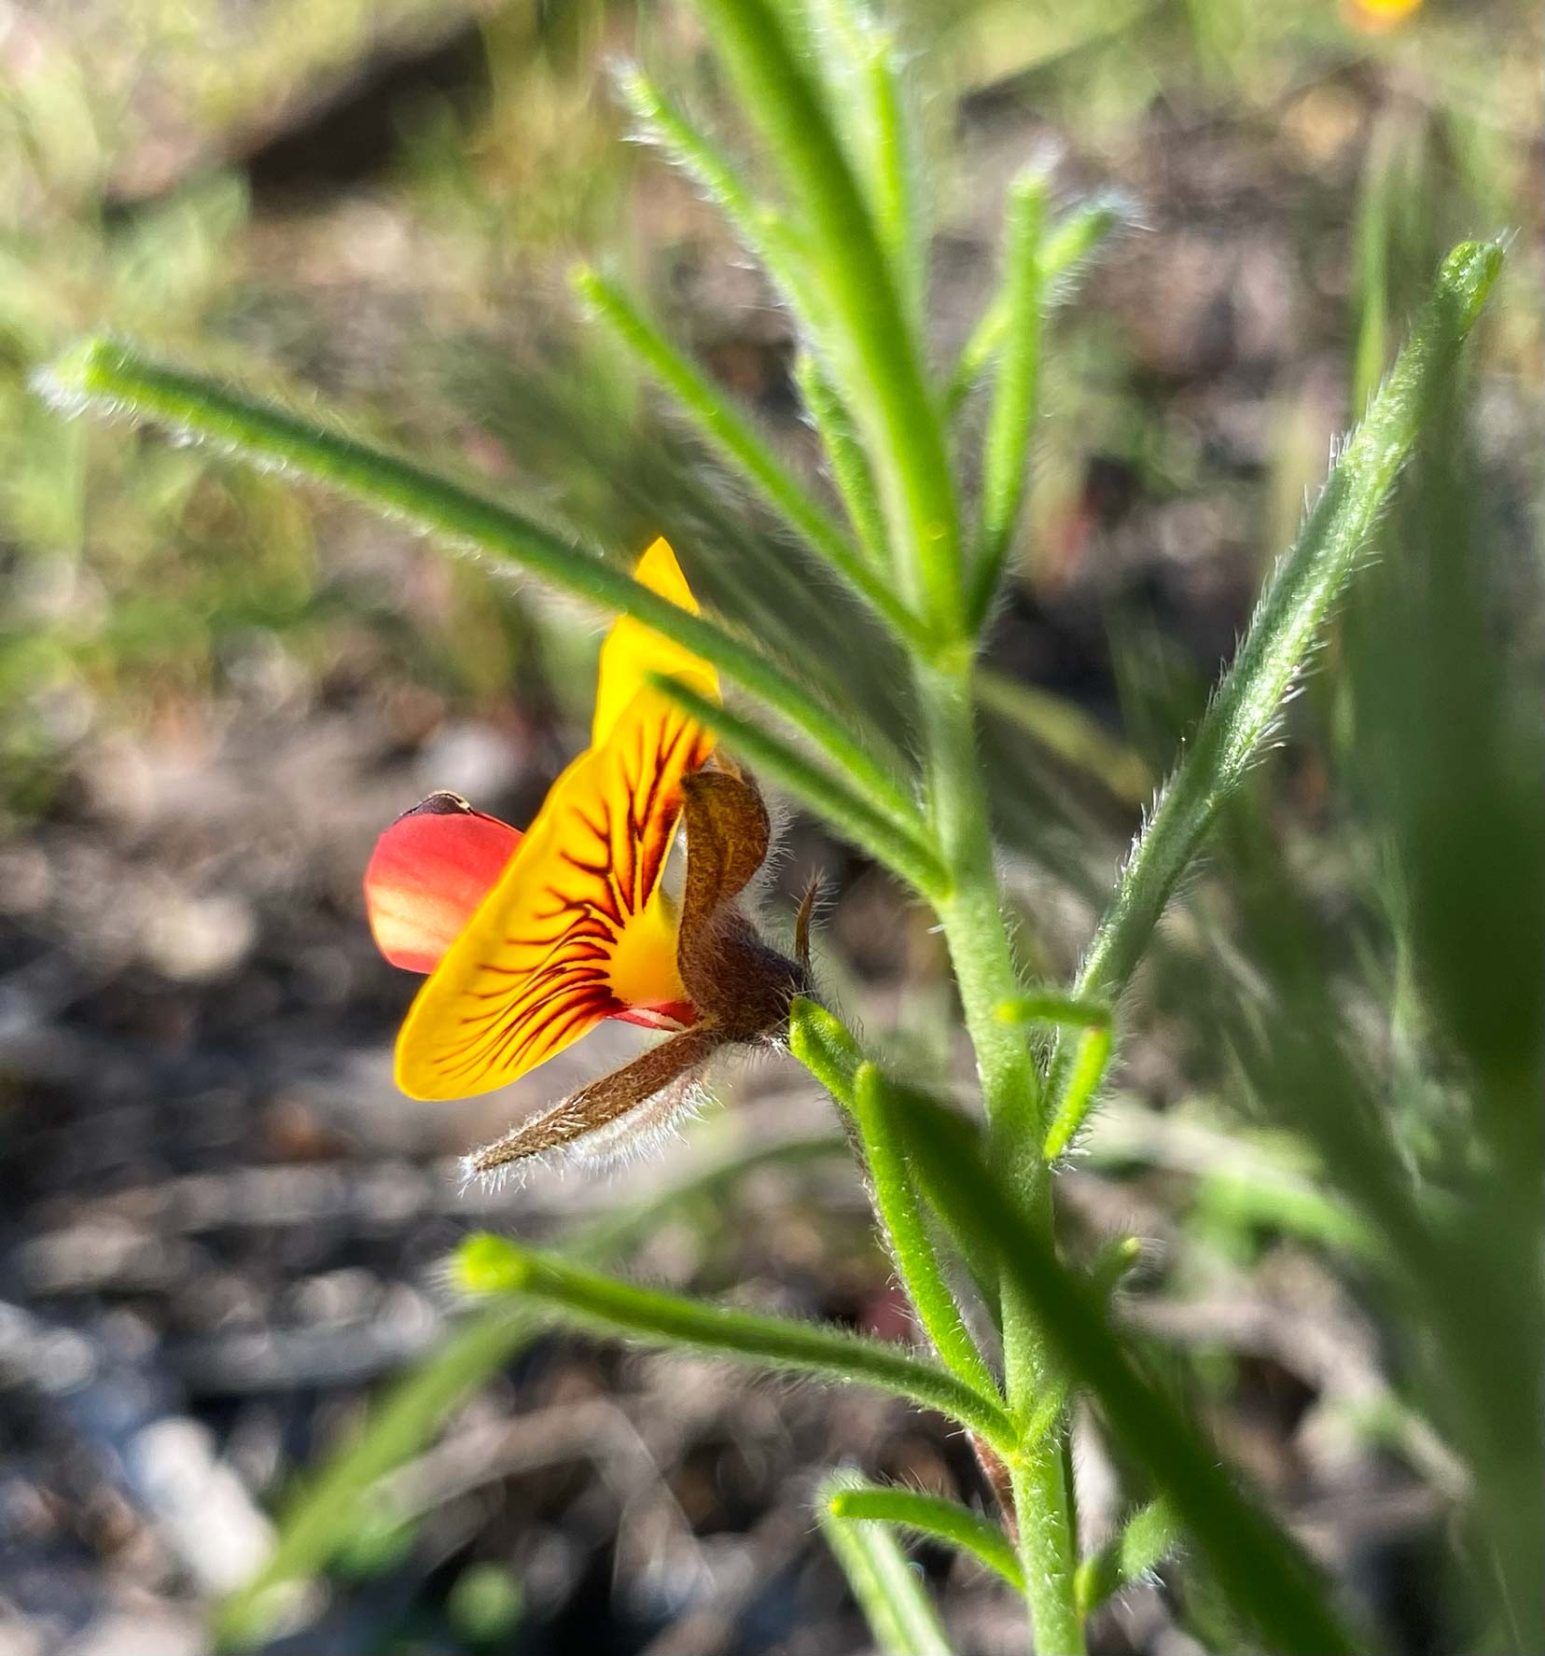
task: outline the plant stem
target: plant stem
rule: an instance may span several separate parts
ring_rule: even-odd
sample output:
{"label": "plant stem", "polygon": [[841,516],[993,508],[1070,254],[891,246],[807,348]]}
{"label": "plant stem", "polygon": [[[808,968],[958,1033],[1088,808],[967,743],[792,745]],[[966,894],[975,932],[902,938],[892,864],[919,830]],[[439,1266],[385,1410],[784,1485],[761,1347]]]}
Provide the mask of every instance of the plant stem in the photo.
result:
{"label": "plant stem", "polygon": [[[952,667],[917,667],[917,688],[931,815],[950,881],[949,892],[937,906],[975,1053],[985,1110],[998,1155],[1026,1222],[1051,1246],[1052,1218],[1050,1178],[1039,1154],[1042,1103],[1039,1079],[1024,1037],[996,1014],[998,1006],[1019,994],[1019,984],[993,865],[991,833],[975,738],[970,659],[964,658]],[[1007,1400],[1021,1440],[1009,1457],[1021,1561],[1037,1652],[1044,1656],[1082,1656],[1086,1645],[1074,1597],[1076,1551],[1071,1494],[1065,1475],[1061,1427],[1027,1442],[1026,1427],[1037,1403],[1054,1383],[1035,1318],[1013,1282],[1004,1283],[1002,1326]]]}
{"label": "plant stem", "polygon": [[[909,1112],[894,1123],[916,1165],[930,1169],[942,1209],[987,1225],[999,1239],[1000,1270],[1006,1286],[1012,1280],[1036,1312],[1042,1337],[1067,1374],[1090,1393],[1114,1437],[1171,1503],[1178,1522],[1206,1555],[1233,1607],[1259,1627],[1262,1647],[1287,1656],[1347,1656],[1368,1646],[1340,1621],[1320,1572],[1299,1545],[1220,1462],[1217,1449],[1165,1387],[1152,1381],[1128,1351],[1093,1287],[1060,1264],[1047,1236],[1028,1224],[1017,1190],[1001,1171],[1001,1160],[956,1113],[899,1091],[892,1096]],[[1020,1522],[1045,1522],[1050,1505],[1027,1505]],[[1063,1648],[1043,1638],[1037,1627],[1037,1649],[1049,1652]],[[1237,1640],[1228,1649],[1247,1648]]]}

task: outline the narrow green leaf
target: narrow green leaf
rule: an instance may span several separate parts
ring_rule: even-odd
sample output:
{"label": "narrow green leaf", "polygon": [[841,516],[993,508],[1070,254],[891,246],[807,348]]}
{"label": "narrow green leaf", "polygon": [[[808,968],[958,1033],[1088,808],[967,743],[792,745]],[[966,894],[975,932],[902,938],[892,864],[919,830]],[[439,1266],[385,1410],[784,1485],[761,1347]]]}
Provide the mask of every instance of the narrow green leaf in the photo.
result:
{"label": "narrow green leaf", "polygon": [[[1066,298],[1070,287],[1067,279],[1117,225],[1130,219],[1133,211],[1125,198],[1112,194],[1096,198],[1071,211],[1047,229],[1040,251],[1042,293],[1058,301]],[[1002,345],[1010,325],[1012,312],[1007,291],[998,291],[963,348],[945,394],[945,410],[953,415],[985,372]]]}
{"label": "narrow green leaf", "polygon": [[911,809],[909,798],[896,776],[852,738],[848,726],[758,651],[709,619],[690,614],[632,579],[594,553],[577,549],[532,520],[474,491],[400,457],[351,439],[337,427],[238,394],[214,382],[148,362],[126,347],[98,339],[62,357],[40,380],[41,389],[61,407],[130,414],[233,452],[253,464],[287,469],[353,496],[454,544],[469,545],[532,573],[554,588],[604,610],[629,614],[700,656],[800,730],[866,793],[901,814]]}
{"label": "narrow green leaf", "polygon": [[1028,1456],[1044,1442],[1053,1432],[1062,1426],[1073,1390],[1066,1379],[1057,1379],[1050,1384],[1028,1413],[1021,1435],[1021,1454]]}
{"label": "narrow green leaf", "polygon": [[[865,1057],[847,1027],[823,1006],[801,996],[792,1003],[790,1023],[790,1051],[850,1116],[854,1113],[857,1076]],[[961,1230],[954,1222],[954,1216],[941,1208],[928,1187],[928,1170],[914,1167],[910,1170],[928,1207],[937,1215],[972,1279],[995,1326],[1001,1328],[1001,1311],[997,1287],[996,1246],[992,1238],[974,1229]],[[1065,1397],[1059,1396],[1052,1414],[1047,1417],[1041,1431],[1049,1430],[1059,1416]]]}
{"label": "narrow green leaf", "polygon": [[795,379],[807,411],[821,440],[831,477],[862,550],[876,568],[885,569],[890,559],[886,528],[870,464],[858,440],[849,411],[842,404],[815,355],[803,349],[796,360]]}
{"label": "narrow green leaf", "polygon": [[1001,1528],[957,1502],[904,1489],[855,1484],[842,1486],[830,1495],[828,1504],[831,1515],[838,1520],[885,1523],[909,1529],[971,1554],[1016,1590],[1023,1592],[1024,1574],[1012,1540]]}
{"label": "narrow green leaf", "polygon": [[456,1280],[473,1294],[513,1294],[541,1301],[573,1320],[609,1332],[639,1336],[668,1346],[840,1382],[868,1385],[945,1414],[971,1429],[1001,1453],[1012,1439],[1012,1427],[1003,1410],[940,1367],[911,1356],[899,1346],[828,1328],[745,1312],[643,1288],[587,1271],[553,1255],[530,1251],[504,1239],[485,1234],[468,1239],[456,1256]]}
{"label": "narrow green leaf", "polygon": [[1044,280],[1041,247],[1048,190],[1047,178],[1037,173],[1018,179],[1010,189],[1003,289],[1007,317],[984,446],[980,526],[970,574],[968,613],[974,625],[979,625],[997,590],[1015,538],[1025,492],[1029,449],[1034,427],[1040,374]]}
{"label": "narrow green leaf", "polygon": [[993,1399],[999,1396],[997,1384],[966,1326],[940,1266],[901,1145],[892,1132],[890,1112],[883,1097],[889,1086],[878,1067],[865,1061],[858,1069],[854,1083],[853,1114],[868,1167],[875,1207],[903,1285],[920,1322],[942,1361],[973,1389]]}
{"label": "narrow green leaf", "polygon": [[861,6],[846,0],[805,0],[813,26],[815,55],[828,83],[828,100],[835,126],[844,137],[854,170],[866,193],[880,242],[887,254],[910,320],[915,326],[924,314],[926,276],[918,185],[917,144],[909,116],[894,38]]}
{"label": "narrow green leaf", "polygon": [[1002,1021],[1018,1025],[1044,1023],[1074,1028],[1099,1030],[1110,1028],[1112,1020],[1110,1008],[1103,1003],[1074,997],[1053,989],[1042,988],[1026,992],[998,1005],[995,1013]]}
{"label": "narrow green leaf", "polygon": [[539,1318],[525,1307],[502,1305],[485,1311],[453,1332],[430,1356],[393,1386],[337,1455],[311,1474],[280,1514],[276,1544],[256,1575],[219,1605],[213,1617],[220,1644],[254,1645],[264,1642],[281,1605],[283,1587],[317,1576],[358,1533],[370,1491],[379,1480],[418,1451],[466,1398],[504,1367],[541,1332]]}
{"label": "narrow green leaf", "polygon": [[[994,1323],[1001,1330],[1002,1325],[996,1241],[987,1230],[962,1216],[949,1204],[940,1200],[934,1185],[931,1166],[906,1159],[906,1172],[931,1212],[938,1218],[983,1300]],[[848,1086],[848,1099],[839,1098],[851,1112],[856,1112],[859,1066],[852,1070],[843,1072]],[[823,1027],[818,1059],[830,1065],[833,1061],[832,1036]],[[892,1079],[888,1081],[884,1093],[904,1096],[916,1091]],[[845,1064],[846,1053],[839,1050],[835,1062]],[[961,1131],[971,1131],[961,1117]],[[892,1115],[895,1102],[884,1113]],[[875,1126],[877,1134],[887,1129]]]}
{"label": "narrow green leaf", "polygon": [[[819,1004],[801,997],[795,1000],[791,1009],[790,1053],[807,1068],[851,1117],[855,1113],[857,1077],[865,1058],[857,1042],[840,1020]],[[995,1326],[1002,1326],[997,1284],[996,1244],[991,1235],[974,1226],[960,1227],[955,1216],[935,1199],[929,1183],[930,1169],[912,1164],[908,1167],[926,1204],[939,1219],[981,1295]],[[1045,1421],[1043,1430],[1049,1430],[1059,1414],[1063,1398],[1059,1397],[1054,1411]]]}
{"label": "narrow green leaf", "polygon": [[942,1202],[969,1222],[982,1225],[998,1240],[999,1267],[1034,1313],[1044,1337],[1067,1370],[1093,1394],[1115,1439],[1169,1499],[1173,1512],[1211,1564],[1235,1605],[1258,1626],[1273,1648],[1295,1656],[1349,1656],[1358,1648],[1332,1611],[1316,1571],[1297,1546],[1218,1464],[1217,1453],[1173,1400],[1139,1373],[1111,1328],[1095,1292],[1063,1269],[1048,1244],[1026,1221],[962,1120],[923,1099],[898,1093],[896,1126],[905,1136],[916,1163],[930,1167]]}
{"label": "narrow green leaf", "polygon": [[[1266,583],[1251,626],[1185,754],[1169,776],[1119,879],[1117,890],[1086,955],[1073,989],[1080,998],[1115,999],[1125,988],[1172,893],[1203,840],[1221,801],[1238,785],[1276,723],[1282,703],[1305,664],[1328,614],[1363,560],[1369,537],[1423,426],[1433,396],[1454,368],[1462,342],[1479,315],[1504,263],[1500,244],[1470,242],[1453,249],[1440,270],[1432,297],[1363,421],[1355,428],[1292,549],[1283,557]],[[1068,1107],[1071,1076],[1065,1080],[1054,1117],[1058,1142],[1069,1143],[1093,1095],[1087,1092],[1077,1113]]]}
{"label": "narrow green leaf", "polygon": [[802,239],[779,211],[755,198],[741,179],[738,168],[706,133],[691,122],[636,66],[629,65],[619,75],[620,92],[644,133],[696,182],[705,195],[720,208],[746,250],[758,260],[781,291],[795,316],[813,337],[821,338],[824,330],[824,307],[811,288]]}
{"label": "narrow green leaf", "polygon": [[796,796],[851,843],[874,858],[926,897],[937,897],[948,885],[942,864],[927,842],[928,828],[916,811],[909,822],[899,822],[868,803],[853,787],[812,762],[777,733],[746,714],[736,713],[702,696],[683,682],[656,676],[656,686],[699,721],[722,736],[729,746]]}
{"label": "narrow green leaf", "polygon": [[1091,1108],[1111,1057],[1113,1041],[1112,1027],[1108,1024],[1087,1029],[1079,1039],[1043,1145],[1043,1157],[1052,1162],[1065,1152]]}
{"label": "narrow green leaf", "polygon": [[946,1635],[925,1593],[920,1572],[910,1564],[893,1535],[879,1525],[851,1525],[835,1518],[831,1504],[842,1492],[862,1482],[856,1473],[833,1472],[817,1490],[817,1517],[826,1538],[869,1625],[877,1649],[889,1656],[952,1656]]}
{"label": "narrow green leaf", "polygon": [[1353,408],[1365,409],[1386,369],[1388,352],[1391,219],[1395,160],[1410,138],[1404,122],[1385,116],[1377,122],[1364,158],[1355,225],[1355,293],[1358,315],[1353,367]]}
{"label": "narrow green leaf", "polygon": [[[722,211],[745,249],[763,266],[811,343],[825,340],[828,326],[827,308],[812,286],[803,239],[780,212],[755,198],[742,181],[738,169],[713,140],[679,111],[639,69],[630,65],[619,77],[620,91],[643,131],[677,164]],[[888,535],[869,463],[855,434],[851,415],[815,354],[808,349],[801,352],[800,387],[828,456],[833,477],[861,545],[878,568],[889,565]]]}
{"label": "narrow green leaf", "polygon": [[1087,1616],[1124,1588],[1143,1581],[1177,1546],[1181,1535],[1169,1503],[1158,1499],[1138,1509],[1103,1548],[1080,1563],[1075,1582],[1075,1594],[1080,1612]]}
{"label": "narrow green leaf", "polygon": [[1123,1281],[1143,1260],[1143,1241],[1133,1234],[1107,1241],[1099,1250],[1089,1269],[1089,1281],[1101,1303],[1107,1305]]}
{"label": "narrow green leaf", "polygon": [[926,614],[946,641],[963,634],[959,515],[943,429],[926,379],[922,341],[908,323],[903,302],[865,199],[814,85],[795,51],[782,17],[770,0],[703,0],[702,10],[744,104],[767,143],[790,199],[797,202],[808,226],[807,253],[828,321],[824,334],[836,386],[857,420],[876,471],[893,545],[899,549],[908,602]]}
{"label": "narrow green leaf", "polygon": [[648,320],[623,291],[596,271],[583,267],[573,275],[575,289],[590,312],[674,395],[708,445],[743,471],[768,504],[783,517],[796,534],[853,588],[899,639],[915,642],[927,640],[925,630],[852,548],[841,529],[772,452],[761,435],[734,404]]}

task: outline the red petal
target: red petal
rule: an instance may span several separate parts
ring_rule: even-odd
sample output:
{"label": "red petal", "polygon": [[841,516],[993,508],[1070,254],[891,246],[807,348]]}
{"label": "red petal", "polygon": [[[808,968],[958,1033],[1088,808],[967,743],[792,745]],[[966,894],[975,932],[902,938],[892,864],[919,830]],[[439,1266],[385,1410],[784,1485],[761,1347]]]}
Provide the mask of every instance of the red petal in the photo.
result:
{"label": "red petal", "polygon": [[698,1021],[698,1012],[695,1006],[686,1000],[650,1006],[637,1006],[610,1014],[615,1020],[658,1031],[679,1031],[690,1027]]}
{"label": "red petal", "polygon": [[439,791],[397,819],[380,837],[364,874],[364,892],[374,940],[390,963],[411,971],[426,974],[434,969],[503,872],[523,837],[519,831],[494,818],[476,811],[457,795]]}

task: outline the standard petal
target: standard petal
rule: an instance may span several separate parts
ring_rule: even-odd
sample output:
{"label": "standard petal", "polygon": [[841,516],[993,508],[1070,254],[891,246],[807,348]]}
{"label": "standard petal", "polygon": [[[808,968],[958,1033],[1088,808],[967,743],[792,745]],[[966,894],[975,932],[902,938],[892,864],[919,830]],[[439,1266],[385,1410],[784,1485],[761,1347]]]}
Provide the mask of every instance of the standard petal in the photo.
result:
{"label": "standard petal", "polygon": [[517,829],[473,809],[458,795],[438,791],[398,818],[379,838],[364,875],[364,891],[370,927],[377,945],[390,963],[414,972],[429,973],[436,967],[506,868],[523,837]]}
{"label": "standard petal", "polygon": [[[601,649],[591,746],[598,747],[609,738],[619,719],[646,684],[651,673],[681,679],[700,694],[715,700],[720,696],[717,674],[706,662],[637,621],[624,617],[615,623]],[[635,566],[634,579],[693,615],[699,613],[697,604],[668,542],[660,537],[646,551]]]}
{"label": "standard petal", "polygon": [[676,918],[659,884],[681,812],[681,778],[701,766],[712,746],[709,734],[654,691],[642,690],[619,718],[605,743],[578,757],[558,779],[510,865],[417,996],[403,1026],[397,1046],[397,1082],[411,1097],[457,1099],[508,1084],[565,1048],[602,1018],[650,1008],[675,1017],[688,1001],[675,964]]}

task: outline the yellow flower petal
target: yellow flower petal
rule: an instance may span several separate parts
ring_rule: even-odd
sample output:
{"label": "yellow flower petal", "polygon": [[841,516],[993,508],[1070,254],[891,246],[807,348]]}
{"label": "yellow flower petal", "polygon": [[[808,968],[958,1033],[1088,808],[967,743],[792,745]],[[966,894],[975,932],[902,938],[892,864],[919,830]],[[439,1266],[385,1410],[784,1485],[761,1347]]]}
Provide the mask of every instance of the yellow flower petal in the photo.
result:
{"label": "yellow flower petal", "polygon": [[512,1082],[572,1043],[596,1023],[628,1006],[668,1006],[686,1001],[675,959],[676,924],[659,884],[681,811],[681,777],[701,766],[712,747],[711,736],[654,690],[638,690],[610,726],[605,742],[581,755],[561,774],[501,878],[419,992],[398,1037],[396,1075],[401,1090],[419,1099],[453,1099],[485,1092]]}
{"label": "yellow flower petal", "polygon": [[[635,620],[624,616],[614,624],[601,650],[591,746],[600,747],[611,734],[623,712],[644,687],[651,673],[681,679],[702,695],[718,700],[718,678],[714,669],[687,650]],[[633,570],[637,581],[694,615],[698,613],[697,604],[668,542],[658,537],[644,553]]]}

